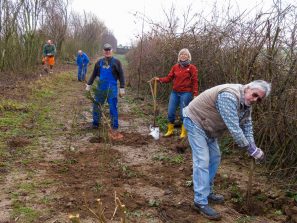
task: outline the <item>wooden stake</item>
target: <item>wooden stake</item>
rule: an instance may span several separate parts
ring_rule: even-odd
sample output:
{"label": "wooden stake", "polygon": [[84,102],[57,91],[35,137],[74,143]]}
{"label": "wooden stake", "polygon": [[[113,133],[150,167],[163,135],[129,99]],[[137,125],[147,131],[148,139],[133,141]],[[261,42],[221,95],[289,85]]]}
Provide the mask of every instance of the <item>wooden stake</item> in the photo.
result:
{"label": "wooden stake", "polygon": [[156,126],[156,117],[157,113],[156,115],[157,111],[157,104],[156,99],[157,101],[156,97],[157,99],[157,81],[158,80],[154,79],[154,93],[153,91],[154,95],[154,122],[153,124],[155,128]]}
{"label": "wooden stake", "polygon": [[250,165],[249,175],[248,179],[246,195],[246,206],[250,211],[251,205],[252,207],[251,201],[251,197],[253,182],[253,177],[255,166],[255,162],[254,158],[251,158]]}

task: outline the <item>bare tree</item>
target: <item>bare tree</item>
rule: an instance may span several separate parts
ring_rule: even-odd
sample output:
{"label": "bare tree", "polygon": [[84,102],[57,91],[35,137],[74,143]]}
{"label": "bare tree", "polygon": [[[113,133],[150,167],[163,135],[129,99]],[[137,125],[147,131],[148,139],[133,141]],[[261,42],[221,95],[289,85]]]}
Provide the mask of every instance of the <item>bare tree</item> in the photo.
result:
{"label": "bare tree", "polygon": [[[176,60],[178,50],[184,47],[188,47],[192,55],[192,63],[198,66],[200,92],[217,84],[234,82],[235,83],[246,83],[255,79],[263,79],[272,82],[273,88],[272,95],[263,106],[254,109],[254,119],[257,144],[264,149],[267,156],[267,170],[275,174],[288,177],[293,181],[297,179],[297,159],[296,152],[297,142],[296,138],[297,132],[297,112],[296,101],[297,62],[296,39],[297,22],[296,6],[286,5],[281,1],[275,1],[271,8],[265,11],[259,9],[256,15],[248,11],[240,12],[239,10],[231,12],[231,5],[219,12],[215,4],[212,16],[203,17],[201,12],[192,13],[189,8],[182,16],[183,21],[176,17],[172,8],[165,15],[167,23],[164,24],[145,18],[146,24],[152,27],[150,31],[144,34],[145,38],[137,43],[127,56],[129,63],[129,75],[136,76],[137,72],[133,68],[140,58],[140,49],[142,49],[143,58],[142,65],[141,80],[149,80],[153,74],[166,75],[172,65]],[[166,100],[171,89],[164,87],[160,98]],[[148,93],[148,88],[146,82],[140,82],[142,91]],[[135,78],[129,78],[131,86],[135,88],[138,84]]]}

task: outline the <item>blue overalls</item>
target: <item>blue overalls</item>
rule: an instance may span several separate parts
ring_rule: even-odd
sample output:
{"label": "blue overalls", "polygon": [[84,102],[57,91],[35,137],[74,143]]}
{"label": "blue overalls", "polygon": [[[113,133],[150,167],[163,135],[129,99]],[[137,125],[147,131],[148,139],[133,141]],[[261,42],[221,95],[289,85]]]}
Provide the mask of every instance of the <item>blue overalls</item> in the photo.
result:
{"label": "blue overalls", "polygon": [[76,63],[77,61],[78,69],[78,81],[84,81],[86,76],[89,60],[88,56],[84,53],[82,55],[78,55],[77,58]]}
{"label": "blue overalls", "polygon": [[104,59],[100,61],[100,75],[98,83],[95,97],[95,101],[96,101],[93,105],[93,124],[94,126],[98,126],[101,120],[102,115],[101,112],[101,108],[107,99],[109,106],[111,122],[111,127],[114,129],[118,129],[118,112],[117,105],[118,101],[117,96],[118,91],[117,88],[117,78],[116,80],[112,73],[113,58],[112,58],[109,65],[104,64]]}

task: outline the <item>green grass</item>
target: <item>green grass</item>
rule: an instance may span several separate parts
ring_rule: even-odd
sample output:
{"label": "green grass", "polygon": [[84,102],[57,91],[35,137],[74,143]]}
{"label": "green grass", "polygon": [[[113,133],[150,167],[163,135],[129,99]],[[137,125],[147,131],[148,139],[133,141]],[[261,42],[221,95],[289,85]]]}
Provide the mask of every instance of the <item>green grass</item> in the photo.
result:
{"label": "green grass", "polygon": [[31,182],[27,182],[19,184],[18,188],[23,192],[30,193],[34,193],[34,192],[36,188],[35,184]]}
{"label": "green grass", "polygon": [[233,139],[229,136],[224,136],[224,138],[223,136],[219,142],[219,144],[222,154],[225,155],[230,155],[232,154],[232,150],[231,149],[230,150],[231,146],[229,146],[233,144]]}
{"label": "green grass", "polygon": [[179,154],[180,155],[176,155],[172,157],[171,157],[170,161],[174,164],[182,164],[184,161],[184,157],[183,156]]}
{"label": "green grass", "polygon": [[121,62],[124,67],[128,65],[128,63],[125,55],[119,54],[115,54],[114,56],[121,61]]}
{"label": "green grass", "polygon": [[238,205],[242,205],[244,200],[244,199],[240,191],[238,186],[234,184],[232,186],[231,184],[230,191],[232,194],[232,196],[231,201],[238,204]]}
{"label": "green grass", "polygon": [[28,112],[30,109],[30,105],[28,104],[21,103],[17,101],[9,99],[8,100],[4,100],[0,101],[0,112],[9,111],[15,111]]}
{"label": "green grass", "polygon": [[46,205],[51,203],[54,199],[48,196],[44,196],[40,201],[41,203]]}
{"label": "green grass", "polygon": [[156,161],[170,161],[170,157],[169,156],[162,153],[161,153],[154,155],[152,159]]}
{"label": "green grass", "polygon": [[148,201],[148,205],[151,207],[156,207],[160,206],[160,202],[161,203],[159,200],[155,199],[151,199]]}
{"label": "green grass", "polygon": [[[9,169],[16,162],[21,165],[22,171],[28,174],[28,178],[34,178],[34,173],[25,168],[32,162],[37,162],[40,157],[36,148],[39,142],[39,136],[46,135],[49,139],[55,131],[53,130],[57,128],[56,124],[49,114],[56,108],[51,104],[55,103],[56,94],[63,90],[63,86],[72,78],[70,73],[56,76],[50,79],[46,79],[41,82],[36,82],[32,89],[27,97],[27,101],[22,103],[16,100],[10,100],[0,101],[0,167],[3,169]],[[12,217],[20,219],[18,221],[23,223],[36,222],[41,213],[40,211],[33,208],[31,204],[35,204],[39,202],[45,204],[49,203],[51,199],[47,197],[37,200],[35,199],[36,191],[42,188],[46,188],[56,182],[49,181],[16,182],[10,190],[14,191],[10,194],[12,202]],[[25,203],[20,199],[22,194],[28,195],[28,201]],[[22,145],[22,141],[18,142],[19,137],[21,139],[28,139],[28,145]],[[73,160],[67,160],[70,165],[76,162]],[[61,173],[67,171],[67,169],[61,169]],[[33,151],[37,152],[33,158]],[[12,142],[17,144],[10,144]]]}
{"label": "green grass", "polygon": [[136,105],[133,109],[133,113],[138,117],[142,118],[146,118],[148,117],[144,114],[143,109],[137,106]]}
{"label": "green grass", "polygon": [[137,175],[129,166],[122,164],[121,163],[121,167],[122,173],[123,175],[130,178],[131,177],[136,177]]}
{"label": "green grass", "polygon": [[20,130],[22,126],[23,121],[27,119],[29,115],[29,113],[26,113],[14,111],[5,111],[0,118],[0,127],[1,129],[5,129],[7,131],[0,131],[0,140],[9,136],[13,136],[18,135],[18,133],[22,132],[22,130]]}
{"label": "green grass", "polygon": [[[34,89],[31,96],[30,103],[25,104],[20,102],[11,100],[5,101],[0,102],[0,109],[1,113],[0,120],[0,128],[7,130],[5,131],[0,131],[0,141],[5,142],[8,137],[16,136],[20,135],[25,136],[31,136],[36,134],[39,130],[43,130],[52,129],[53,125],[51,120],[48,115],[51,110],[51,108],[47,105],[49,100],[55,95],[53,91],[48,88],[48,86],[44,86],[40,89]],[[32,128],[25,129],[25,126],[32,126]],[[46,106],[39,106],[42,104]]]}
{"label": "green grass", "polygon": [[135,210],[131,212],[128,211],[127,214],[128,217],[135,217],[139,218],[143,216],[144,215],[143,211],[139,210]]}
{"label": "green grass", "polygon": [[41,182],[39,182],[38,187],[45,188],[49,187],[56,183],[53,179],[45,179]]}
{"label": "green grass", "polygon": [[255,217],[248,216],[246,215],[247,216],[242,216],[236,220],[236,223],[246,223],[253,222],[255,219]]}
{"label": "green grass", "polygon": [[167,130],[168,121],[167,118],[161,115],[158,115],[156,118],[156,122],[158,127],[159,126],[161,132],[166,132]]}
{"label": "green grass", "polygon": [[92,189],[94,192],[98,192],[97,193],[102,191],[104,187],[101,183],[98,182],[97,181]]}
{"label": "green grass", "polygon": [[13,214],[14,218],[20,217],[20,222],[25,223],[37,222],[36,221],[36,219],[40,216],[40,212],[24,205],[18,202],[17,201],[14,205]]}
{"label": "green grass", "polygon": [[168,155],[170,154],[161,153],[157,153],[159,154],[154,155],[152,159],[156,161],[160,161],[167,162],[173,164],[182,164],[184,162],[184,158],[181,154],[172,156]]}
{"label": "green grass", "polygon": [[35,90],[35,92],[34,93],[36,98],[42,99],[44,100],[52,97],[56,95],[55,94],[52,90],[48,89],[38,89],[40,90]]}

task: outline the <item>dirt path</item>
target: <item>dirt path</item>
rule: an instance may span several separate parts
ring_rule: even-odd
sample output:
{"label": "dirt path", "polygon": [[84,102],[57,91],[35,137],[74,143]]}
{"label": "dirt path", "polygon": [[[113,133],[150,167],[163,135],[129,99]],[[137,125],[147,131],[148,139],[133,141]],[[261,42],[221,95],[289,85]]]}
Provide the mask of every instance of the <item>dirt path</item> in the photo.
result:
{"label": "dirt path", "polygon": [[[183,223],[207,223],[211,222],[193,210],[193,192],[191,182],[192,165],[191,160],[191,154],[189,148],[183,153],[177,153],[175,148],[177,138],[154,140],[148,135],[149,131],[148,127],[152,120],[152,109],[149,96],[145,101],[135,101],[132,91],[127,88],[127,96],[119,100],[120,130],[125,136],[122,141],[114,142],[103,136],[104,132],[87,128],[88,124],[91,120],[91,102],[85,97],[84,84],[76,81],[74,72],[64,72],[40,79],[34,86],[32,96],[27,100],[35,100],[29,110],[29,115],[24,117],[19,131],[9,138],[2,147],[9,151],[6,161],[2,160],[3,175],[1,179],[0,191],[0,222],[33,222],[56,223],[69,222],[68,215],[79,213],[82,222],[98,222],[90,210],[96,210],[97,205],[96,199],[100,198],[104,207],[104,214],[109,222],[120,222],[119,212],[112,218],[115,208],[115,192],[127,209],[126,215],[129,222],[152,223],[170,222]],[[227,200],[225,204],[213,206],[222,214],[223,218],[220,222],[228,223],[241,222],[267,223],[282,222],[286,218],[281,214],[274,214],[278,209],[273,207],[260,213],[260,216],[251,217],[242,212],[240,207],[247,179],[248,160],[239,160],[237,154],[224,159],[217,178],[216,190],[224,194]],[[264,184],[258,181],[258,186]],[[269,203],[261,202],[264,206]],[[263,187],[260,192],[264,192]]]}

